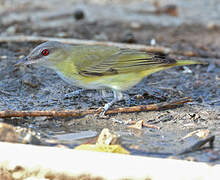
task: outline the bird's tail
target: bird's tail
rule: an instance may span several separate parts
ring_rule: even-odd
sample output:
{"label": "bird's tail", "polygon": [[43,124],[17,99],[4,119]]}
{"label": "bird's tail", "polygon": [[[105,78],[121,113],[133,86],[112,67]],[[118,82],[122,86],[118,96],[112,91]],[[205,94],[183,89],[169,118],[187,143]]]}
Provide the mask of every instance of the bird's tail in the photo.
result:
{"label": "bird's tail", "polygon": [[177,62],[173,65],[176,66],[182,66],[187,65],[200,64],[208,64],[205,62],[200,61],[188,60],[177,60]]}
{"label": "bird's tail", "polygon": [[146,70],[142,72],[143,76],[146,76],[159,71],[171,68],[177,66],[191,65],[196,64],[208,64],[205,62],[200,61],[188,60],[177,60],[176,62],[168,65],[161,66]]}

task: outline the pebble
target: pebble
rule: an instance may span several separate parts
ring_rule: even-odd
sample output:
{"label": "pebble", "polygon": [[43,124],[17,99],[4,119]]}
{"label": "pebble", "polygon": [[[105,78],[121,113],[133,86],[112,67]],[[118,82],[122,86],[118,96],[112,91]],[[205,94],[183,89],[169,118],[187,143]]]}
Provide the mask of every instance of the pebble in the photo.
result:
{"label": "pebble", "polygon": [[67,37],[69,35],[65,32],[60,32],[55,35],[58,37]]}
{"label": "pebble", "polygon": [[8,56],[4,55],[2,56],[0,56],[0,59],[7,59]]}
{"label": "pebble", "polygon": [[16,27],[14,26],[9,26],[6,30],[7,33],[11,35],[14,35],[16,32]]}
{"label": "pebble", "polygon": [[184,71],[182,72],[186,74],[191,74],[192,72],[188,67],[184,66],[183,67]]}
{"label": "pebble", "polygon": [[207,73],[214,72],[215,68],[216,68],[215,63],[210,63],[207,69]]}
{"label": "pebble", "polygon": [[28,75],[25,75],[22,80],[23,83],[33,88],[39,87],[40,85],[40,81],[36,76],[30,75],[32,76]]}
{"label": "pebble", "polygon": [[140,29],[141,28],[141,24],[137,22],[131,22],[130,27],[134,29]]}
{"label": "pebble", "polygon": [[109,40],[106,34],[102,33],[100,34],[98,34],[94,36],[95,39],[101,41],[108,41]]}
{"label": "pebble", "polygon": [[128,32],[126,33],[125,33],[122,39],[122,42],[127,43],[136,43],[137,41],[134,35],[132,34],[134,33]]}
{"label": "pebble", "polygon": [[156,40],[155,39],[151,39],[150,44],[152,45],[150,46],[155,46],[156,44]]}
{"label": "pebble", "polygon": [[20,59],[26,57],[24,55],[20,55],[18,58]]}
{"label": "pebble", "polygon": [[74,18],[77,20],[81,20],[85,18],[84,12],[81,10],[76,10],[74,13]]}
{"label": "pebble", "polygon": [[215,30],[219,27],[218,26],[217,24],[213,22],[209,22],[208,24],[207,22],[207,29],[211,30]]}

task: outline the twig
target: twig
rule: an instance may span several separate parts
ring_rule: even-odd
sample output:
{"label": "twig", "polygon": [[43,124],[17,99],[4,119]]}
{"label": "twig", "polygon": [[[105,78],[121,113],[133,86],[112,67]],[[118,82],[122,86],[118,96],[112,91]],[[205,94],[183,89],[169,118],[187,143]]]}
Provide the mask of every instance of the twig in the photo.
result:
{"label": "twig", "polygon": [[[208,53],[208,52],[205,54],[200,54],[194,50],[195,51],[182,51],[184,52],[180,51],[170,51],[170,53],[178,55],[186,56],[191,57],[195,57],[208,58],[217,59],[217,62],[215,59],[214,63],[215,61],[218,65],[219,63],[218,58],[219,60],[220,56],[218,54],[212,53]],[[208,61],[209,63],[209,60],[205,60]]]}
{"label": "twig", "polygon": [[[57,41],[68,44],[81,45],[98,45],[111,46],[118,47],[124,49],[132,49],[149,52],[157,53],[161,53],[168,54],[168,53],[172,54],[176,54],[184,56],[197,57],[203,57],[208,58],[206,57],[216,58],[220,58],[219,56],[215,55],[208,54],[204,56],[199,54],[193,51],[184,52],[176,51],[173,50],[169,48],[160,46],[149,46],[141,44],[136,44],[120,43],[108,41],[101,41],[89,40],[85,40],[69,38],[62,38],[50,37],[36,36],[32,36],[17,35],[13,36],[0,36],[0,43],[11,42],[19,42],[17,43],[24,42],[28,42],[41,43],[47,41]],[[219,64],[219,63],[220,62],[216,61],[215,62]]]}
{"label": "twig", "polygon": [[128,127],[131,128],[142,129],[144,127],[151,128],[159,130],[160,128],[160,127],[150,124],[146,123],[142,120],[138,121],[129,121],[127,124],[131,125]]}
{"label": "twig", "polygon": [[197,151],[202,149],[202,145],[203,146],[207,143],[209,143],[209,148],[213,148],[213,145],[215,138],[214,134],[213,136],[211,136],[203,140],[201,140],[197,142],[193,145],[182,152],[178,154],[181,155],[186,154],[188,153]]}
{"label": "twig", "polygon": [[[23,117],[30,116],[34,117],[41,116],[47,116],[62,117],[66,117],[70,116],[75,117],[81,117],[90,114],[98,114],[102,112],[103,110],[103,108],[98,108],[100,109],[92,110],[74,110],[54,111],[0,111],[0,117],[6,118],[7,117]],[[153,111],[171,108],[173,108],[188,102],[192,102],[192,99],[188,97],[177,100],[178,101],[160,103],[156,104],[148,105],[144,105],[129,107],[121,108],[117,108],[110,110],[109,110],[105,113],[106,115],[120,113],[129,113],[134,112],[149,111]]]}
{"label": "twig", "polygon": [[145,123],[143,123],[143,126],[148,128],[157,129],[158,130],[162,128],[159,127],[151,124]]}
{"label": "twig", "polygon": [[123,49],[127,49],[126,48],[139,50],[151,52],[157,52],[164,53],[166,54],[171,52],[171,50],[172,49],[158,46],[149,46],[138,44],[131,44],[121,43],[109,42],[90,40],[84,40],[65,38],[46,37],[38,36],[0,36],[0,43],[7,42],[37,42],[39,43],[47,41],[58,41],[63,43],[72,44],[92,45],[98,45],[113,46],[118,47]]}
{"label": "twig", "polygon": [[[220,58],[219,56],[210,54],[205,55],[201,55],[193,51],[183,52],[179,51],[175,51],[170,48],[159,46],[149,46],[141,44],[136,44],[120,43],[108,41],[101,41],[89,40],[85,40],[69,38],[60,38],[52,37],[34,36],[15,35],[13,36],[0,36],[0,43],[15,42],[19,42],[17,43],[24,42],[28,42],[41,43],[47,41],[57,41],[68,44],[81,45],[98,45],[111,46],[118,47],[124,49],[132,49],[149,52],[157,53],[161,53],[168,54],[168,53],[173,54],[192,57],[203,57],[208,58],[206,57],[216,58]],[[213,62],[219,64],[219,60]]]}

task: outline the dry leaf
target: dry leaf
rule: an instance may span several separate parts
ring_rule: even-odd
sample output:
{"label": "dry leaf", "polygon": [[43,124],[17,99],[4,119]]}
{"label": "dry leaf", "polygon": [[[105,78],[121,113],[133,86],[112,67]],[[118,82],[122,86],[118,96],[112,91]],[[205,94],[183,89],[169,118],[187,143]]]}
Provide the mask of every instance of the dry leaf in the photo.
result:
{"label": "dry leaf", "polygon": [[159,131],[160,127],[156,126],[151,124],[143,123],[143,126],[146,127],[156,129],[158,129]]}
{"label": "dry leaf", "polygon": [[129,151],[128,151],[119,145],[113,145],[97,144],[83,144],[81,145],[80,145],[74,148],[74,149],[79,150],[87,150],[101,152],[119,153],[122,154],[129,154]]}
{"label": "dry leaf", "polygon": [[189,133],[187,135],[180,139],[180,141],[184,141],[183,140],[192,136],[195,135],[201,138],[206,138],[210,132],[209,130],[205,129],[199,129],[201,130],[197,130]]}
{"label": "dry leaf", "polygon": [[117,144],[117,143],[119,139],[119,135],[113,132],[110,132],[110,130],[106,128],[104,128],[101,132],[97,140],[96,144],[104,145],[108,145]]}
{"label": "dry leaf", "polygon": [[96,144],[83,144],[76,147],[75,148],[75,149],[80,150],[88,150],[92,151],[107,152],[116,153],[129,154],[129,151],[128,151],[119,145],[116,145],[117,142],[118,144],[119,139],[119,135],[113,132],[110,132],[110,130],[106,128],[102,130],[97,140]]}
{"label": "dry leaf", "polygon": [[197,130],[199,131],[195,134],[199,137],[202,138],[206,138],[210,132],[209,130],[205,129],[200,129],[202,130]]}
{"label": "dry leaf", "polygon": [[135,124],[128,126],[130,128],[138,129],[142,129],[143,127],[143,122],[145,121],[142,120],[137,121]]}
{"label": "dry leaf", "polygon": [[11,125],[4,123],[0,123],[0,141],[9,142],[19,142],[19,135],[16,131],[15,127]]}

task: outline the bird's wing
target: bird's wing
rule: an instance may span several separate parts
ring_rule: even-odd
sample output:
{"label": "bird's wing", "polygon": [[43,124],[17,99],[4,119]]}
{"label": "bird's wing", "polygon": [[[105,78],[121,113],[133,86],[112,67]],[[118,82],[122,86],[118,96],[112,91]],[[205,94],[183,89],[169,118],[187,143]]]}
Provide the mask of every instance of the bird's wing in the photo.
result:
{"label": "bird's wing", "polygon": [[81,75],[88,76],[96,76],[111,75],[123,73],[137,72],[146,70],[150,68],[155,68],[159,66],[168,65],[172,64],[176,62],[174,59],[170,59],[165,56],[161,54],[157,54],[147,53],[139,51],[127,49],[128,50],[121,50],[117,48],[114,48],[102,47],[99,46],[89,50],[89,54],[88,52],[88,48],[84,50],[86,51],[81,59],[81,63],[77,64],[76,64],[78,71]]}

